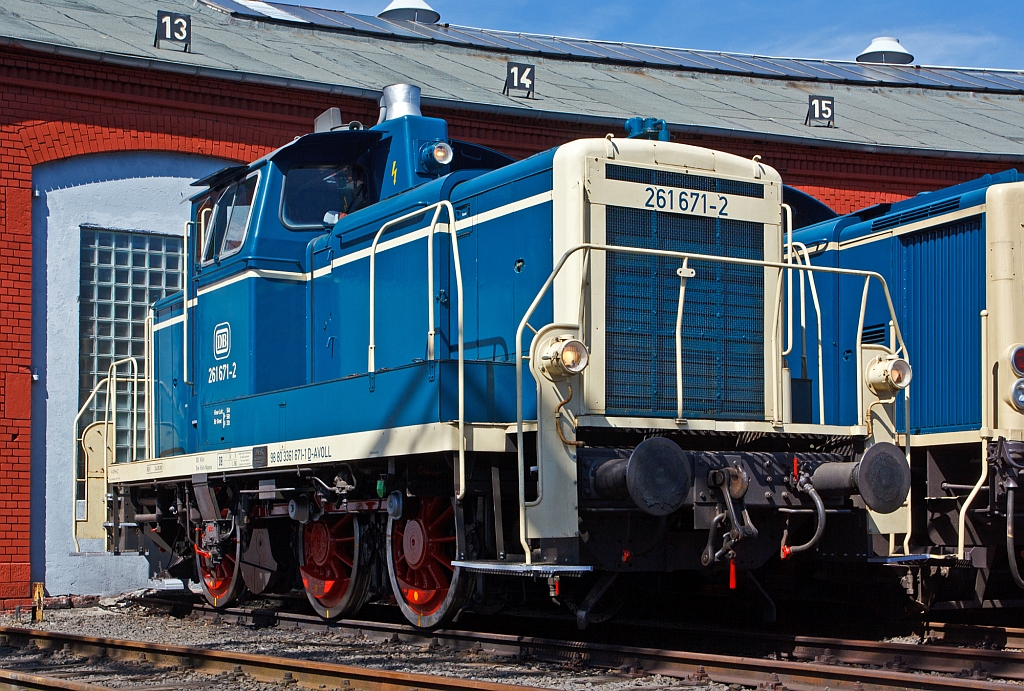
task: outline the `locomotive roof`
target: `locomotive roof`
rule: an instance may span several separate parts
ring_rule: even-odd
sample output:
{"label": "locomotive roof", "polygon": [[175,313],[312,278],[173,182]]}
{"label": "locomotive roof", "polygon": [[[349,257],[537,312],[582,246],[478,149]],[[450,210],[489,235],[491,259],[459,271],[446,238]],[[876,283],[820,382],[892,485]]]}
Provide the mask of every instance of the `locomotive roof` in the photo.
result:
{"label": "locomotive roof", "polygon": [[[406,82],[420,84],[427,105],[620,127],[626,117],[639,114],[664,118],[677,131],[859,149],[1024,162],[1024,71],[917,66],[871,65],[843,61],[779,58],[667,48],[418,23],[245,0],[88,0],[6,0],[0,8],[0,44],[145,68],[375,99],[387,83]],[[152,47],[157,9],[191,14],[194,52],[169,51]],[[537,66],[537,99],[503,96],[506,61],[525,59]],[[804,124],[809,93],[836,98],[836,127],[809,127]]]}
{"label": "locomotive roof", "polygon": [[212,188],[241,177],[250,171],[272,160],[285,169],[295,162],[329,164],[335,163],[340,164],[352,162],[383,137],[382,132],[369,130],[343,130],[308,134],[297,138],[249,164],[241,165],[230,165],[192,183],[194,187]]}
{"label": "locomotive roof", "polygon": [[923,192],[913,197],[893,203],[877,204],[794,231],[794,239],[811,246],[818,243],[855,238],[978,205],[984,202],[986,190],[993,185],[1019,182],[1024,178],[1015,168],[994,174],[988,174],[966,182],[933,191]]}

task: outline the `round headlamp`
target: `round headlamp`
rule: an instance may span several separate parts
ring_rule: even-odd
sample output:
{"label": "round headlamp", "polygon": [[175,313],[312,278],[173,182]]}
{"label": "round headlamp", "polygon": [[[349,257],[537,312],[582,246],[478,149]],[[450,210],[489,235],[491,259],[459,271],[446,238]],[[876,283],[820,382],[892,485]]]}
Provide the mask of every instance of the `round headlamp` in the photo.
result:
{"label": "round headlamp", "polygon": [[913,375],[912,368],[905,359],[897,357],[891,357],[883,359],[877,359],[869,365],[867,374],[868,384],[874,392],[891,392],[905,389],[911,382]]}
{"label": "round headlamp", "polygon": [[1010,401],[1018,411],[1024,412],[1024,379],[1017,379],[1011,387],[1010,396]]}
{"label": "round headlamp", "polygon": [[420,150],[420,161],[427,169],[434,170],[450,164],[454,157],[454,152],[451,146],[447,143],[442,141],[426,143]]}
{"label": "round headlamp", "polygon": [[572,376],[581,373],[589,363],[589,353],[584,343],[578,339],[569,337],[564,337],[554,341],[547,347],[546,351],[542,356],[542,367],[549,376],[558,377]]}

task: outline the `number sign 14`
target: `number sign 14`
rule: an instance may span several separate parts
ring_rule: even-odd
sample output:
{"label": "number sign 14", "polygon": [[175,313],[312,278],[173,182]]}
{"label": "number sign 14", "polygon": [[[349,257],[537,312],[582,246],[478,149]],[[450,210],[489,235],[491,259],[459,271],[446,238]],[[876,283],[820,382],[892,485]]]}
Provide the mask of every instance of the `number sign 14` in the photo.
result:
{"label": "number sign 14", "polygon": [[511,94],[513,90],[527,93],[527,98],[535,94],[535,85],[536,73],[534,65],[511,62],[507,62],[507,68],[505,86],[503,93]]}
{"label": "number sign 14", "polygon": [[160,47],[161,42],[169,42],[184,46],[186,53],[190,50],[192,36],[190,15],[163,11],[157,11],[157,26],[154,43],[154,47]]}
{"label": "number sign 14", "polygon": [[834,97],[810,95],[807,115],[805,119],[805,124],[811,126],[834,127],[835,113],[835,104]]}

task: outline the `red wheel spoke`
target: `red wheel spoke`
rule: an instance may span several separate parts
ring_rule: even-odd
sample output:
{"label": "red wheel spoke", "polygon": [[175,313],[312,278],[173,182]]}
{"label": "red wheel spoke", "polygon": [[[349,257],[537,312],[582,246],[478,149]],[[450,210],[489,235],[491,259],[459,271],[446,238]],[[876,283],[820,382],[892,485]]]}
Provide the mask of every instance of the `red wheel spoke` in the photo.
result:
{"label": "red wheel spoke", "polygon": [[441,570],[436,562],[430,562],[424,570],[429,576],[431,583],[431,588],[437,590],[445,590],[449,587],[450,583],[449,579],[445,573]]}
{"label": "red wheel spoke", "polygon": [[445,555],[434,552],[430,556],[438,563],[445,567],[450,571],[454,571],[454,568],[451,563],[451,559],[448,559]]}
{"label": "red wheel spoke", "polygon": [[453,509],[450,504],[446,509],[429,524],[428,530],[432,534],[439,532],[442,526],[442,522],[453,516]]}

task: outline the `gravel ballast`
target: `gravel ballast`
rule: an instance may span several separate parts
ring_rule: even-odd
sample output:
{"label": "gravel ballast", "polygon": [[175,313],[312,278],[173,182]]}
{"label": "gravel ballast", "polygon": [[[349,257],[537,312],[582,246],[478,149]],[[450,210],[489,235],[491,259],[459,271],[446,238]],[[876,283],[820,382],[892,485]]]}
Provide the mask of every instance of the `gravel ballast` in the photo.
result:
{"label": "gravel ballast", "polygon": [[[658,675],[634,675],[615,670],[585,667],[577,663],[559,664],[519,659],[485,650],[453,650],[441,645],[424,645],[305,628],[295,628],[285,625],[263,628],[233,622],[233,617],[207,617],[197,613],[175,619],[162,610],[133,604],[129,599],[106,599],[98,606],[46,611],[42,623],[29,623],[25,613],[19,623],[11,613],[0,615],[0,625],[38,628],[80,635],[158,643],[350,665],[411,673],[479,680],[512,685],[578,691],[597,689],[604,691],[624,691],[628,689],[683,689],[725,691],[728,687],[718,684],[699,683]],[[156,689],[195,688],[197,684],[205,689],[277,689],[281,685],[267,684],[239,676],[221,679],[190,670],[147,669],[145,664],[132,667],[128,679],[80,679],[116,688],[135,686]],[[4,667],[35,653],[28,650],[0,649],[0,662]]]}

